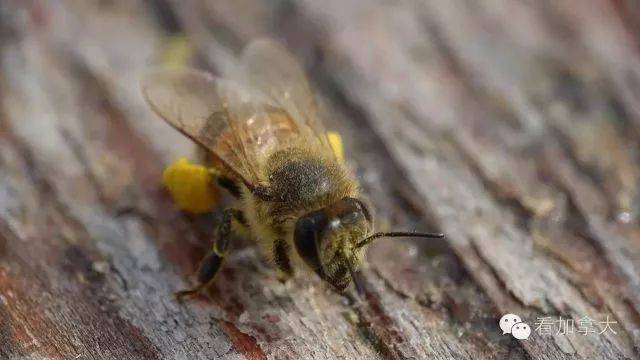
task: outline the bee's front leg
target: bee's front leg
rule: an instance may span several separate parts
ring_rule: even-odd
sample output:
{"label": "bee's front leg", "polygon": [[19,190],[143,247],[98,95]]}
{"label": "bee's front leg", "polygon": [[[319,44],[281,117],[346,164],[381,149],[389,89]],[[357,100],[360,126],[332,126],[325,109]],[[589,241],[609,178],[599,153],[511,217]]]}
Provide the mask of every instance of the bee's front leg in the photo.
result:
{"label": "bee's front leg", "polygon": [[287,242],[283,239],[277,239],[274,243],[273,251],[274,261],[278,267],[280,271],[278,277],[281,282],[285,282],[293,276],[293,269],[291,265],[289,253],[289,246]]}
{"label": "bee's front leg", "polygon": [[244,214],[239,210],[231,208],[224,210],[222,222],[217,226],[213,248],[201,261],[197,275],[197,280],[198,284],[192,288],[176,292],[175,295],[179,302],[186,296],[196,295],[206,287],[213,279],[221,267],[228,248],[231,232],[233,219],[236,219],[241,225],[245,225],[245,219]]}

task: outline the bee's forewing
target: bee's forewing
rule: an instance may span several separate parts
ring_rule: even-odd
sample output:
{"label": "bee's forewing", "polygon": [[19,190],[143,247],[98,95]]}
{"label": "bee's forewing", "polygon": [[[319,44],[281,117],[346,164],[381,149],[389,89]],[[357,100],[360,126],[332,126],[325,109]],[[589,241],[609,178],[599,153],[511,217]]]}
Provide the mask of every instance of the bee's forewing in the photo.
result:
{"label": "bee's forewing", "polygon": [[[235,133],[238,129],[236,123],[239,119],[231,119],[230,113],[245,96],[239,88],[235,89],[228,83],[205,72],[185,69],[158,69],[148,73],[142,80],[142,90],[144,97],[154,112],[175,128],[198,144],[212,152],[215,159],[220,161],[227,170],[247,184],[254,184],[254,175],[249,162],[246,158],[246,152],[241,137]],[[232,136],[220,137],[225,132]]]}
{"label": "bee's forewing", "polygon": [[[217,92],[216,79],[208,73],[192,70],[171,70],[161,69],[149,72],[142,80],[142,92],[147,102],[156,113],[170,124],[192,137],[198,136],[202,128],[206,126],[206,122],[210,115],[221,108],[221,101]],[[206,141],[203,145],[207,145]]]}
{"label": "bee's forewing", "polygon": [[218,78],[201,71],[182,69],[169,70],[165,69],[151,71],[142,80],[142,90],[144,97],[154,111],[171,125],[198,144],[211,151],[215,160],[250,187],[262,181],[256,171],[266,155],[280,149],[288,147],[295,138],[317,141],[329,156],[335,156],[326,137],[326,132],[318,114],[315,98],[300,66],[285,48],[269,40],[258,40],[251,43],[243,53],[238,67],[231,80]]}
{"label": "bee's forewing", "polygon": [[241,81],[245,83],[250,87],[263,94],[276,106],[287,112],[299,125],[301,130],[316,138],[326,147],[327,151],[333,154],[326,137],[326,131],[318,111],[316,100],[302,68],[292,55],[282,46],[277,43],[267,39],[260,39],[252,42],[245,49],[241,57],[240,68],[235,76],[241,76]]}

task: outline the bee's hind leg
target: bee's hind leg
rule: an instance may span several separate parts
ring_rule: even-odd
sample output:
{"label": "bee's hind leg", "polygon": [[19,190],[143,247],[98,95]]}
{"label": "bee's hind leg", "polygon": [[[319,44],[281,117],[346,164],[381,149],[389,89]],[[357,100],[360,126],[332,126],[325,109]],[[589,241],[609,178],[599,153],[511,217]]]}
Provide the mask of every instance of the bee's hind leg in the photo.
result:
{"label": "bee's hind leg", "polygon": [[174,294],[178,301],[182,301],[186,297],[194,296],[201,292],[210,282],[221,267],[224,257],[219,255],[212,250],[205,257],[201,262],[198,272],[198,285],[189,289],[179,291]]}
{"label": "bee's hind leg", "polygon": [[218,226],[216,230],[213,248],[201,261],[197,275],[197,280],[198,284],[192,288],[179,291],[174,294],[179,302],[185,297],[196,295],[205,288],[213,279],[221,267],[228,248],[231,232],[233,218],[241,225],[245,225],[245,221],[244,214],[239,210],[230,208],[225,210],[224,209],[222,222]]}

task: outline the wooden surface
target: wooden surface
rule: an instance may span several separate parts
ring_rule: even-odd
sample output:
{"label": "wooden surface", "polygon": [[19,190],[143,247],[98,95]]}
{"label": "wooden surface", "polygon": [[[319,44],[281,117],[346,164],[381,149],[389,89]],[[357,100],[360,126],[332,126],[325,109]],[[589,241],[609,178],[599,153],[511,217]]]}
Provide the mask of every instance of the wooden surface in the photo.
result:
{"label": "wooden surface", "polygon": [[[638,359],[640,350],[640,148],[640,6],[632,0],[501,0],[361,1],[349,0],[243,1],[3,0],[0,6],[0,358],[103,359],[145,358],[188,359],[331,359],[418,358],[451,359]],[[244,43],[266,34],[285,43],[305,65],[327,111],[327,124],[343,135],[349,160],[376,207],[379,227],[441,231],[447,234],[446,241],[384,240],[371,247],[363,274],[366,293],[362,302],[334,293],[313,276],[301,275],[282,285],[248,241],[237,241],[221,275],[206,295],[180,306],[169,294],[185,286],[209,242],[216,216],[187,216],[176,211],[159,183],[163,166],[177,157],[192,154],[192,146],[147,110],[137,85],[142,71],[163,61],[171,39],[184,34],[193,48],[190,64],[216,72],[229,68]],[[517,340],[499,331],[497,321],[504,312],[517,313],[531,325],[540,317],[614,319],[616,333],[532,335],[528,340]]]}

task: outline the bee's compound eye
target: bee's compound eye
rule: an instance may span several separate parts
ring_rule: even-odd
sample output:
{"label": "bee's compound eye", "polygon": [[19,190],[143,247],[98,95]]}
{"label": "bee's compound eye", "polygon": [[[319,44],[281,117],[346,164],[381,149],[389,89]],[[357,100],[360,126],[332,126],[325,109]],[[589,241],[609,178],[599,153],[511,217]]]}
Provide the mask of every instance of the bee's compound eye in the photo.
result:
{"label": "bee's compound eye", "polygon": [[328,224],[328,220],[326,215],[322,209],[310,213],[300,218],[296,223],[294,231],[294,242],[297,252],[305,262],[321,276],[322,268],[320,261],[318,252],[319,242],[321,241],[323,233]]}
{"label": "bee's compound eye", "polygon": [[316,229],[316,225],[313,220],[305,217],[298,220],[295,227],[294,232],[294,239],[300,239],[301,244],[305,243],[311,240],[315,237]]}

